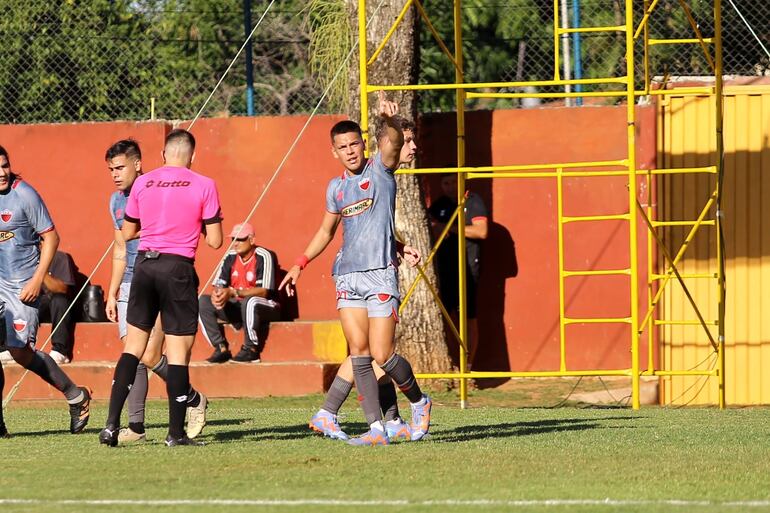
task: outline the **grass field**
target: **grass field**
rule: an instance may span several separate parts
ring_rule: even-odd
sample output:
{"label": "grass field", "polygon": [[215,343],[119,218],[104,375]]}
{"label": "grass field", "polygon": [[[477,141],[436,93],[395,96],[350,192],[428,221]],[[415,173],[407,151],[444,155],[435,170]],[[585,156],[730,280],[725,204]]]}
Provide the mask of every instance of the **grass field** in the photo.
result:
{"label": "grass field", "polygon": [[[770,511],[770,409],[670,409],[651,407],[638,411],[616,408],[536,408],[527,406],[557,397],[567,382],[551,390],[513,382],[503,390],[473,391],[471,409],[459,410],[454,394],[436,394],[432,434],[428,440],[376,448],[355,448],[310,434],[305,422],[321,402],[321,396],[283,399],[213,401],[203,438],[207,447],[165,448],[165,402],[150,402],[148,416],[150,442],[144,445],[111,449],[98,444],[96,435],[106,415],[106,403],[95,403],[91,424],[85,435],[67,435],[68,414],[63,404],[13,402],[5,413],[13,438],[1,441],[0,512],[50,512],[243,511],[340,512],[376,509],[389,512],[442,511],[580,511]],[[350,433],[362,432],[365,428],[358,410],[349,406],[342,422]]]}

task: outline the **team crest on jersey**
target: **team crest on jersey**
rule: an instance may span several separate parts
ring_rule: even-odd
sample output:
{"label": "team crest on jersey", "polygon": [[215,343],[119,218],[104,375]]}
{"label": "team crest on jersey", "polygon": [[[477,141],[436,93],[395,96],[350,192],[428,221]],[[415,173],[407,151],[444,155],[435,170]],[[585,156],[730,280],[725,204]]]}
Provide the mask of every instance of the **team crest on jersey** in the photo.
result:
{"label": "team crest on jersey", "polygon": [[366,198],[343,208],[340,214],[344,217],[352,217],[360,214],[366,211],[372,206],[373,202],[373,198]]}
{"label": "team crest on jersey", "polygon": [[14,330],[18,333],[22,332],[26,329],[28,322],[22,319],[15,319],[13,320],[13,324]]}
{"label": "team crest on jersey", "polygon": [[360,182],[359,187],[363,190],[368,190],[370,185],[370,180],[368,177]]}
{"label": "team crest on jersey", "polygon": [[3,242],[7,241],[11,239],[15,236],[13,232],[9,231],[0,231],[0,243]]}
{"label": "team crest on jersey", "polygon": [[13,216],[13,214],[10,210],[6,209],[4,209],[0,214],[0,219],[5,223],[9,223]]}

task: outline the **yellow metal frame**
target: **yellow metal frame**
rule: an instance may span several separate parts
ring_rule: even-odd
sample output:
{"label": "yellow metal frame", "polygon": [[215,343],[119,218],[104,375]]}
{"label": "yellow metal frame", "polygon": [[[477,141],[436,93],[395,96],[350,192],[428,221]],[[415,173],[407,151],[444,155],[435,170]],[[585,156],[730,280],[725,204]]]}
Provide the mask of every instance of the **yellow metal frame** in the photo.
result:
{"label": "yellow metal frame", "polygon": [[[725,407],[724,372],[724,344],[725,288],[721,209],[724,146],[722,138],[723,108],[721,17],[721,0],[713,0],[715,33],[713,38],[703,38],[686,0],[678,0],[694,32],[695,39],[650,39],[647,24],[660,0],[645,0],[642,20],[634,27],[634,1],[625,0],[625,25],[563,29],[559,22],[559,1],[554,0],[554,80],[474,83],[465,82],[462,43],[462,0],[453,1],[454,52],[450,51],[433,26],[420,0],[407,0],[392,26],[371,56],[367,55],[366,18],[366,0],[358,0],[360,94],[362,118],[361,126],[366,138],[368,131],[368,95],[379,90],[455,90],[457,110],[457,166],[449,168],[399,170],[400,174],[429,174],[453,172],[458,176],[458,208],[432,249],[424,265],[429,265],[453,222],[457,222],[459,269],[459,326],[454,326],[435,289],[428,281],[422,266],[404,298],[401,309],[405,307],[420,281],[426,283],[461,347],[459,373],[418,374],[419,379],[460,379],[460,403],[464,407],[467,401],[467,379],[514,377],[629,376],[632,381],[632,408],[640,408],[640,380],[642,376],[716,376],[719,380],[719,407]],[[464,197],[467,180],[482,178],[545,178],[555,178],[557,185],[560,345],[559,370],[520,372],[469,372],[467,365],[467,330],[465,226]],[[621,160],[508,166],[467,167],[465,163],[465,99],[482,98],[522,98],[625,97],[627,157]],[[711,96],[716,105],[717,160],[714,165],[700,168],[635,170],[636,126],[635,97],[665,95]],[[455,68],[455,82],[450,84],[369,84],[367,73],[412,6],[416,9],[441,49]],[[564,268],[564,225],[568,223],[619,220],[629,223],[629,267],[620,269],[588,270]],[[566,362],[566,328],[570,324],[625,323],[630,325],[631,367],[626,369],[568,370]],[[560,78],[561,36],[577,32],[624,32],[626,76],[564,80]],[[716,176],[715,189],[696,220],[659,221],[649,198],[645,207],[638,200],[638,179],[646,180],[648,194],[652,195],[653,175],[704,173]],[[565,282],[573,276],[629,275],[629,316],[614,318],[571,318],[567,316],[565,301]],[[715,76],[714,87],[652,88],[649,65],[649,47],[663,44],[699,44]],[[656,369],[654,355],[656,325],[700,325],[706,333],[717,356],[715,368],[709,370],[689,369]],[[563,179],[574,177],[604,177],[628,176],[628,212],[585,216],[565,216],[563,212]],[[677,268],[693,238],[703,226],[714,226],[717,233],[718,270],[714,273],[682,274]],[[698,319],[659,319],[658,301],[673,277],[682,287]],[[688,289],[683,278],[715,278],[719,299],[718,320],[705,320]],[[643,220],[647,228],[648,300],[647,311],[640,322],[639,304],[638,219]],[[528,86],[564,86],[578,84],[616,84],[617,90],[592,92],[537,92],[503,93],[487,90]],[[673,258],[657,230],[671,226],[690,226],[690,231]],[[634,44],[643,35],[644,88],[636,91]],[[652,263],[657,251],[665,257],[667,268],[664,274],[656,273]],[[646,331],[648,358],[645,371],[640,361],[640,343]],[[717,327],[717,337],[710,331]]]}

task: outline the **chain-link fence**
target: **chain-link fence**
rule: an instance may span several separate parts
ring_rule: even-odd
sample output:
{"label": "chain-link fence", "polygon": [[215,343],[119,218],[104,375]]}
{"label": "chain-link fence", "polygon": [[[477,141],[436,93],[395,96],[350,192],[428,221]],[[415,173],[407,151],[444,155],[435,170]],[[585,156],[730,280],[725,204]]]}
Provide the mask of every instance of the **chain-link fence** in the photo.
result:
{"label": "chain-link fence", "polygon": [[[182,119],[193,117],[214,87],[243,42],[245,35],[244,0],[92,0],[88,1],[56,0],[0,0],[3,14],[0,20],[0,123],[19,123],[148,119],[154,114],[157,118]],[[254,111],[258,114],[290,114],[310,112],[322,94],[307,70],[308,37],[301,10],[304,4],[296,0],[278,0],[256,30],[253,42]],[[211,101],[204,116],[247,114],[245,57],[241,55]],[[268,2],[254,2],[251,23],[256,25]]]}
{"label": "chain-link fence", "polygon": [[[464,0],[463,5],[463,33],[466,81],[479,82],[549,80],[554,79],[554,0]],[[695,39],[694,25],[705,39],[713,38],[713,0],[659,0],[650,15],[648,24],[649,50],[649,68],[651,77],[709,76],[714,74],[700,44],[670,44],[654,40]],[[770,75],[770,1],[738,0],[723,0],[722,15],[724,56],[723,63],[725,75]],[[559,74],[562,78],[600,78],[626,75],[625,32],[616,31],[561,34]],[[625,0],[558,0],[559,27],[563,29],[620,26],[625,25]],[[421,28],[422,48],[421,80],[427,82],[453,82],[455,73],[445,57],[443,63],[427,26]],[[451,14],[442,0],[425,0],[426,8],[435,25],[444,29],[440,34],[450,45],[453,40]],[[422,110],[451,109],[455,101],[451,93],[422,93],[421,98]],[[637,87],[644,84],[643,35],[639,34],[635,56]],[[516,105],[517,101],[480,99],[468,102],[469,108],[488,108]],[[635,1],[635,27],[639,26],[646,7],[652,2]],[[611,90],[611,85],[585,85],[583,91]],[[713,57],[714,46],[709,44],[707,49]],[[426,66],[426,62],[440,63]]]}
{"label": "chain-link fence", "polygon": [[[180,120],[193,117],[214,87],[242,43],[245,35],[244,0],[0,0],[3,14],[0,25],[0,123],[19,123],[147,119],[151,117]],[[553,0],[464,0],[462,5],[466,82],[548,80],[554,77]],[[254,113],[276,115],[311,112],[322,92],[308,67],[307,1],[277,0],[257,30],[253,41]],[[770,1],[723,0],[724,73],[755,76],[770,74]],[[592,78],[624,75],[625,69],[623,32],[566,34],[560,40],[560,77]],[[712,0],[659,0],[649,20],[650,39],[692,39],[695,35],[687,13],[706,39],[713,36]],[[650,45],[650,69],[653,76],[705,76],[713,73],[700,45]],[[561,27],[568,28],[624,25],[624,0],[558,0]],[[212,99],[204,116],[247,114],[245,56],[241,56]],[[420,83],[454,82],[454,70],[422,22],[420,32]],[[453,37],[451,0],[422,0],[432,23],[451,48]],[[453,92],[426,91],[419,94],[420,111],[454,110]],[[469,103],[470,108],[512,107],[517,101],[480,99]],[[258,21],[269,2],[253,0],[252,26]],[[635,24],[639,24],[646,2],[638,0]],[[639,87],[643,82],[643,61],[638,59],[636,66]],[[605,89],[612,86],[584,86],[585,91]]]}

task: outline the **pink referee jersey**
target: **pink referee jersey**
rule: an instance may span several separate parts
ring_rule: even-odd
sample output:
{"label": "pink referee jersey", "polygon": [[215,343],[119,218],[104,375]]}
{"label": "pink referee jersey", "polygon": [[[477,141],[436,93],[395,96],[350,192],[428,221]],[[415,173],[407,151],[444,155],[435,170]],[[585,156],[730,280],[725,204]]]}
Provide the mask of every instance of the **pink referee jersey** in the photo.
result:
{"label": "pink referee jersey", "polygon": [[152,250],[194,258],[201,233],[202,225],[216,223],[222,220],[219,196],[214,180],[196,173],[187,168],[164,166],[138,177],[132,187],[123,219],[140,224],[140,242],[138,250]]}

